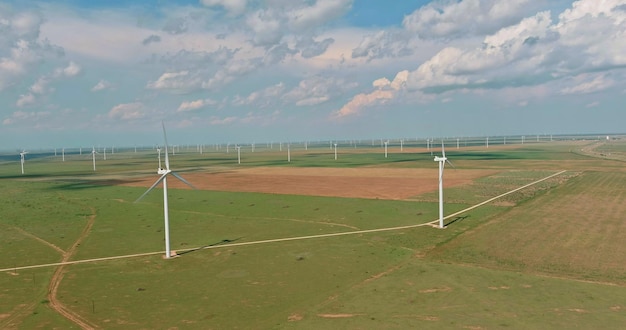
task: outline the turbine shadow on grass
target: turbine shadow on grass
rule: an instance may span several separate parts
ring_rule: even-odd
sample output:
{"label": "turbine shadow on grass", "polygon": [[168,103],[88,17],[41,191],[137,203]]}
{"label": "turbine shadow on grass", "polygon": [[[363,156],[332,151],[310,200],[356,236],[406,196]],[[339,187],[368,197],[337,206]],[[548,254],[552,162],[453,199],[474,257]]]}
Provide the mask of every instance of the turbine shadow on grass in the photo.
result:
{"label": "turbine shadow on grass", "polygon": [[60,179],[55,181],[59,183],[49,189],[62,190],[79,190],[86,189],[99,188],[105,186],[116,186],[124,184],[127,184],[139,181],[140,180],[135,180],[127,179],[123,180],[117,179],[102,179],[96,180],[74,179]]}
{"label": "turbine shadow on grass", "polygon": [[244,237],[238,237],[240,238],[232,239],[224,239],[221,241],[196,248],[177,253],[179,256],[193,252],[197,252],[196,251],[205,249],[209,247],[216,246],[229,243],[235,242],[243,238]]}
{"label": "turbine shadow on grass", "polygon": [[456,222],[464,220],[469,217],[470,217],[470,215],[466,215],[464,216],[460,216],[456,217],[446,224],[445,223],[445,227],[446,227]]}

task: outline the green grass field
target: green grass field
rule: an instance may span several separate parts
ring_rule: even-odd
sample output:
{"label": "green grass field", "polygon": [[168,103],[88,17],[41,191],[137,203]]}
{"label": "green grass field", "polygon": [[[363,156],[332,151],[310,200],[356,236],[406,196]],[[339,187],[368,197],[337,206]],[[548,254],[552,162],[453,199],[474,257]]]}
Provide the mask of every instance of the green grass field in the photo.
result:
{"label": "green grass field", "polygon": [[[27,158],[24,177],[20,173],[19,156],[3,155],[0,168],[0,270],[0,329],[81,328],[53,310],[48,290],[57,266],[23,269],[19,267],[59,262],[71,250],[69,261],[152,252],[146,256],[66,265],[55,296],[64,307],[96,328],[143,329],[391,329],[423,328],[460,329],[516,328],[621,328],[626,318],[626,249],[623,245],[626,173],[623,162],[580,150],[598,141],[564,141],[483,147],[478,140],[458,149],[447,143],[447,154],[460,172],[466,169],[496,169],[497,173],[445,191],[447,215],[565,169],[564,174],[447,220],[446,230],[425,226],[399,230],[248,245],[235,245],[266,240],[421,224],[437,219],[437,194],[432,191],[404,201],[170,189],[171,247],[181,253],[180,258],[162,259],[163,241],[162,191],[158,188],[139,203],[132,203],[145,189],[110,185],[117,180],[130,180],[140,175],[155,175],[156,154],[150,150],[120,152],[97,164],[98,171],[93,173],[90,155],[66,155],[66,163],[53,155]],[[242,166],[437,168],[429,152],[407,144],[402,154],[396,145],[385,159],[381,147],[363,146],[342,150],[336,162],[329,147],[291,148],[292,163],[286,162],[286,150],[258,148],[255,153],[242,153],[242,165],[238,165],[235,151],[182,152],[171,158],[172,166],[182,171],[222,171]],[[616,140],[607,147],[615,153],[625,150],[626,143]]]}

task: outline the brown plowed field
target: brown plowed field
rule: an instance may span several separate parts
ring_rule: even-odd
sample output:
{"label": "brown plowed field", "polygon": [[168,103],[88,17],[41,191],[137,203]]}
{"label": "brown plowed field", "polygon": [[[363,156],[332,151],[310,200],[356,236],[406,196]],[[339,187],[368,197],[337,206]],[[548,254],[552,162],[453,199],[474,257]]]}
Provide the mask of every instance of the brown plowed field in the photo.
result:
{"label": "brown plowed field", "polygon": [[[254,168],[233,169],[225,171],[209,173],[183,173],[183,177],[199,189],[204,190],[243,192],[254,192],[301,195],[388,199],[403,200],[423,193],[438,190],[438,169],[399,169],[377,168],[297,168],[259,167]],[[497,173],[497,170],[463,170],[445,169],[444,186],[448,187],[466,184],[477,178]],[[157,177],[156,173],[155,176],[142,178],[131,182],[122,183],[122,185],[149,187]],[[170,177],[167,185],[172,188],[189,188],[174,177]]]}

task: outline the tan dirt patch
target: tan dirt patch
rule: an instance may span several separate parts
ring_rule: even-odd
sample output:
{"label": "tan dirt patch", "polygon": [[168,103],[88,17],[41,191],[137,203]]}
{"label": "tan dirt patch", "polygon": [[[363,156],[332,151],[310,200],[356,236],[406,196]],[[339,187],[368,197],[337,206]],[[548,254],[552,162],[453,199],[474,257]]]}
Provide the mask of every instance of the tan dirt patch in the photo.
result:
{"label": "tan dirt patch", "polygon": [[[251,192],[338,197],[381,199],[403,200],[424,193],[438,190],[438,169],[401,169],[379,168],[291,168],[269,167],[257,167],[252,168],[236,169],[215,173],[183,173],[183,177],[199,189],[206,190],[240,192]],[[467,184],[477,178],[486,176],[499,172],[495,170],[454,170],[450,169],[445,171],[444,187],[449,187]],[[131,182],[120,182],[121,185],[132,186],[149,187],[157,178],[155,173],[154,177],[140,178]],[[167,181],[169,187],[177,189],[190,189],[177,179],[173,178]]]}
{"label": "tan dirt patch", "polygon": [[452,289],[448,287],[442,287],[440,288],[436,288],[420,290],[419,292],[422,293],[431,293],[444,292],[448,292],[452,291]]}
{"label": "tan dirt patch", "polygon": [[356,316],[362,314],[318,314],[317,316],[324,318],[348,318]]}

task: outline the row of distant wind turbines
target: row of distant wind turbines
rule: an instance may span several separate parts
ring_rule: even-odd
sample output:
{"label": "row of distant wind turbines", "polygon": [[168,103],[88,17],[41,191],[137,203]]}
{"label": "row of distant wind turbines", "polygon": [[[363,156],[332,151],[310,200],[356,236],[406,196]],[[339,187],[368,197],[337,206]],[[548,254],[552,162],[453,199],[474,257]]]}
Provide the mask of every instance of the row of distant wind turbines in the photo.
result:
{"label": "row of distant wind turbines", "polygon": [[[384,147],[384,157],[388,159],[388,149],[390,144],[390,140],[386,140],[380,139],[380,143],[381,147]],[[338,160],[338,143],[333,141],[329,141],[330,149],[334,151],[334,159]],[[25,155],[29,153],[24,149],[20,154],[21,172],[24,174]],[[100,154],[94,146],[92,149],[92,159],[93,171],[96,171],[96,154]],[[241,164],[241,154],[242,146],[238,144],[234,144],[237,151],[237,158],[238,164]],[[291,143],[286,143],[287,147],[287,161],[291,163]],[[431,151],[432,156],[432,147],[434,139],[428,138],[426,141],[426,148]],[[400,152],[404,152],[404,139],[399,139]],[[103,156],[103,160],[107,160],[107,148],[105,147],[101,149]],[[203,144],[198,144],[197,149],[201,155],[203,152]],[[486,148],[489,148],[489,137],[485,137],[485,144]],[[456,148],[460,149],[460,138],[456,138]],[[63,162],[65,160],[65,148],[61,149]],[[172,154],[175,155],[177,147],[180,148],[180,146],[173,146],[172,150]],[[250,146],[253,154],[255,150],[255,145],[253,142]],[[501,143],[505,145],[507,144],[506,136],[504,136]],[[356,148],[357,143],[351,139],[350,144]],[[230,153],[230,142],[226,146],[226,152]],[[525,144],[525,136],[521,136],[521,144]],[[304,146],[305,150],[308,150],[308,142],[304,141]],[[279,145],[279,150],[283,151],[283,144],[282,141]],[[160,156],[161,148],[155,146]],[[220,147],[218,143],[215,147],[218,151]],[[536,135],[537,142],[539,142],[540,136]],[[114,148],[113,146],[109,152],[114,153]],[[550,141],[554,141],[552,135],[550,135]],[[372,146],[375,146],[375,140],[372,140]],[[269,143],[270,148],[273,148],[273,143]],[[81,146],[79,154],[83,155]],[[57,157],[57,149],[55,148],[54,152]],[[137,147],[135,147],[135,154],[137,151]]]}
{"label": "row of distant wind turbines", "polygon": [[[25,174],[24,170],[25,156],[25,155],[29,153],[25,150],[24,149],[21,153],[20,151],[21,174]],[[94,146],[91,153],[92,155],[93,171],[96,171],[96,154],[98,154]],[[65,150],[63,147],[62,152],[63,161],[65,161]],[[104,160],[106,160],[106,147],[104,150]],[[81,149],[81,153],[82,155],[82,151]]]}

